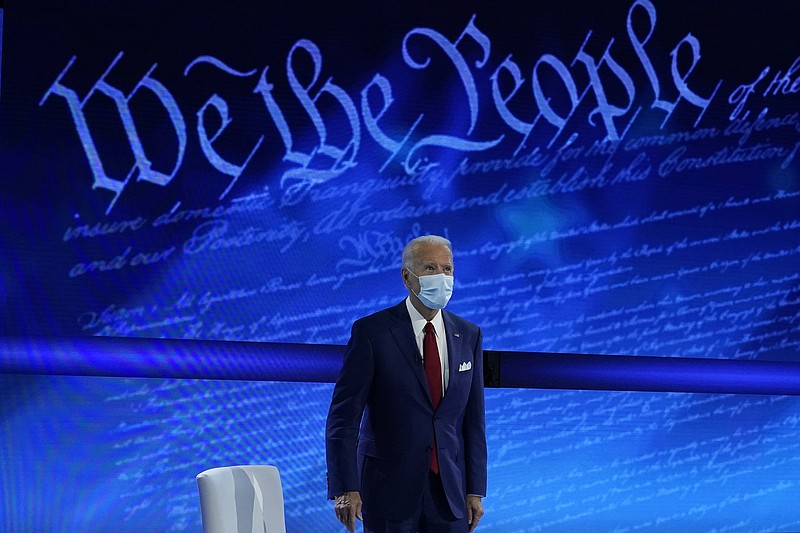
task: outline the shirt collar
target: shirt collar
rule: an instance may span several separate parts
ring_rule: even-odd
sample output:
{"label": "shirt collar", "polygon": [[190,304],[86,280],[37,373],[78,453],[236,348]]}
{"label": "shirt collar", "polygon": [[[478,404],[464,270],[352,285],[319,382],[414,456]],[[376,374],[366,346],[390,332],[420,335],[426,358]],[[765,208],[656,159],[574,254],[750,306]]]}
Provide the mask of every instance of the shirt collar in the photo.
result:
{"label": "shirt collar", "polygon": [[[420,336],[424,328],[427,321],[413,305],[409,296],[405,300],[407,309],[410,316],[415,337]],[[436,314],[431,321],[435,329],[437,337],[441,337],[441,335],[444,331],[444,325],[441,310],[437,310]]]}

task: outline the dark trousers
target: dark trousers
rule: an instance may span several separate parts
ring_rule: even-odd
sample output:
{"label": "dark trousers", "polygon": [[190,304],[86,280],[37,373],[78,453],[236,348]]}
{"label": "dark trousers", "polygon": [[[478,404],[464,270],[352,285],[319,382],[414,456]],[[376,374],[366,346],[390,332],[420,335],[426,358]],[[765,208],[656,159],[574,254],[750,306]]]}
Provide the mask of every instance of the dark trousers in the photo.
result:
{"label": "dark trousers", "polygon": [[393,521],[364,515],[364,533],[466,533],[468,529],[468,522],[466,517],[457,520],[453,515],[446,500],[444,490],[439,475],[430,472],[422,497],[421,505],[412,517],[403,521]]}

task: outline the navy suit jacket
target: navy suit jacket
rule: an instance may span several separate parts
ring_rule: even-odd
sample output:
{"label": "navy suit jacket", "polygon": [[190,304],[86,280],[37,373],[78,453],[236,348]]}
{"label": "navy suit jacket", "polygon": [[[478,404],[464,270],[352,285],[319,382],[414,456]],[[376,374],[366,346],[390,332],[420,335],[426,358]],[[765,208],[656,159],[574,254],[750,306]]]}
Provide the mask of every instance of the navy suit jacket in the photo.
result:
{"label": "navy suit jacket", "polygon": [[346,491],[361,491],[364,513],[391,520],[404,520],[417,510],[428,475],[431,447],[436,436],[441,479],[451,511],[458,519],[465,515],[465,498],[467,494],[484,496],[486,492],[486,446],[481,331],[477,326],[442,309],[449,360],[449,384],[437,409],[433,409],[424,370],[405,301],[398,305],[357,320],[352,327],[351,337],[345,351],[343,366],[335,387],[326,425],[326,449],[328,473],[328,496],[332,498]]}

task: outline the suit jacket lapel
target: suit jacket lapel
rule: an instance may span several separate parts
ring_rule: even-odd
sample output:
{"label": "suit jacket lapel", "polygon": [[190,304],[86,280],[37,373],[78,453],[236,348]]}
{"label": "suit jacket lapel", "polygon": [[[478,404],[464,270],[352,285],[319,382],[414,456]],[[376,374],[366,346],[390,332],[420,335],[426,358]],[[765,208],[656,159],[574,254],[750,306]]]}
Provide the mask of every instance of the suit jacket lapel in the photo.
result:
{"label": "suit jacket lapel", "polygon": [[[461,361],[461,355],[463,348],[462,334],[459,330],[456,324],[452,319],[451,315],[446,311],[442,310],[444,324],[448,351],[449,379],[448,389],[456,384],[455,376],[458,371],[458,366]],[[448,397],[447,391],[445,391],[443,401]]]}
{"label": "suit jacket lapel", "polygon": [[423,366],[420,362],[421,358],[416,342],[410,317],[406,308],[405,300],[398,305],[390,309],[393,320],[391,328],[391,332],[397,343],[404,358],[411,367],[421,386],[430,399],[430,394],[425,375]]}

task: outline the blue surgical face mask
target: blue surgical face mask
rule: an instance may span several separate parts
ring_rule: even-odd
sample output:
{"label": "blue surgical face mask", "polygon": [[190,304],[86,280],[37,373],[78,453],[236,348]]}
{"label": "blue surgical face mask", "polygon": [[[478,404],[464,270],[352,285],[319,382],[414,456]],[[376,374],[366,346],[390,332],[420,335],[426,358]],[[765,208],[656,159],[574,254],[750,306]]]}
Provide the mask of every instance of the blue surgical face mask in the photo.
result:
{"label": "blue surgical face mask", "polygon": [[452,295],[454,280],[453,276],[447,275],[443,273],[431,275],[418,276],[409,270],[409,272],[419,280],[420,290],[417,295],[421,302],[427,307],[431,309],[443,309],[447,304]]}

